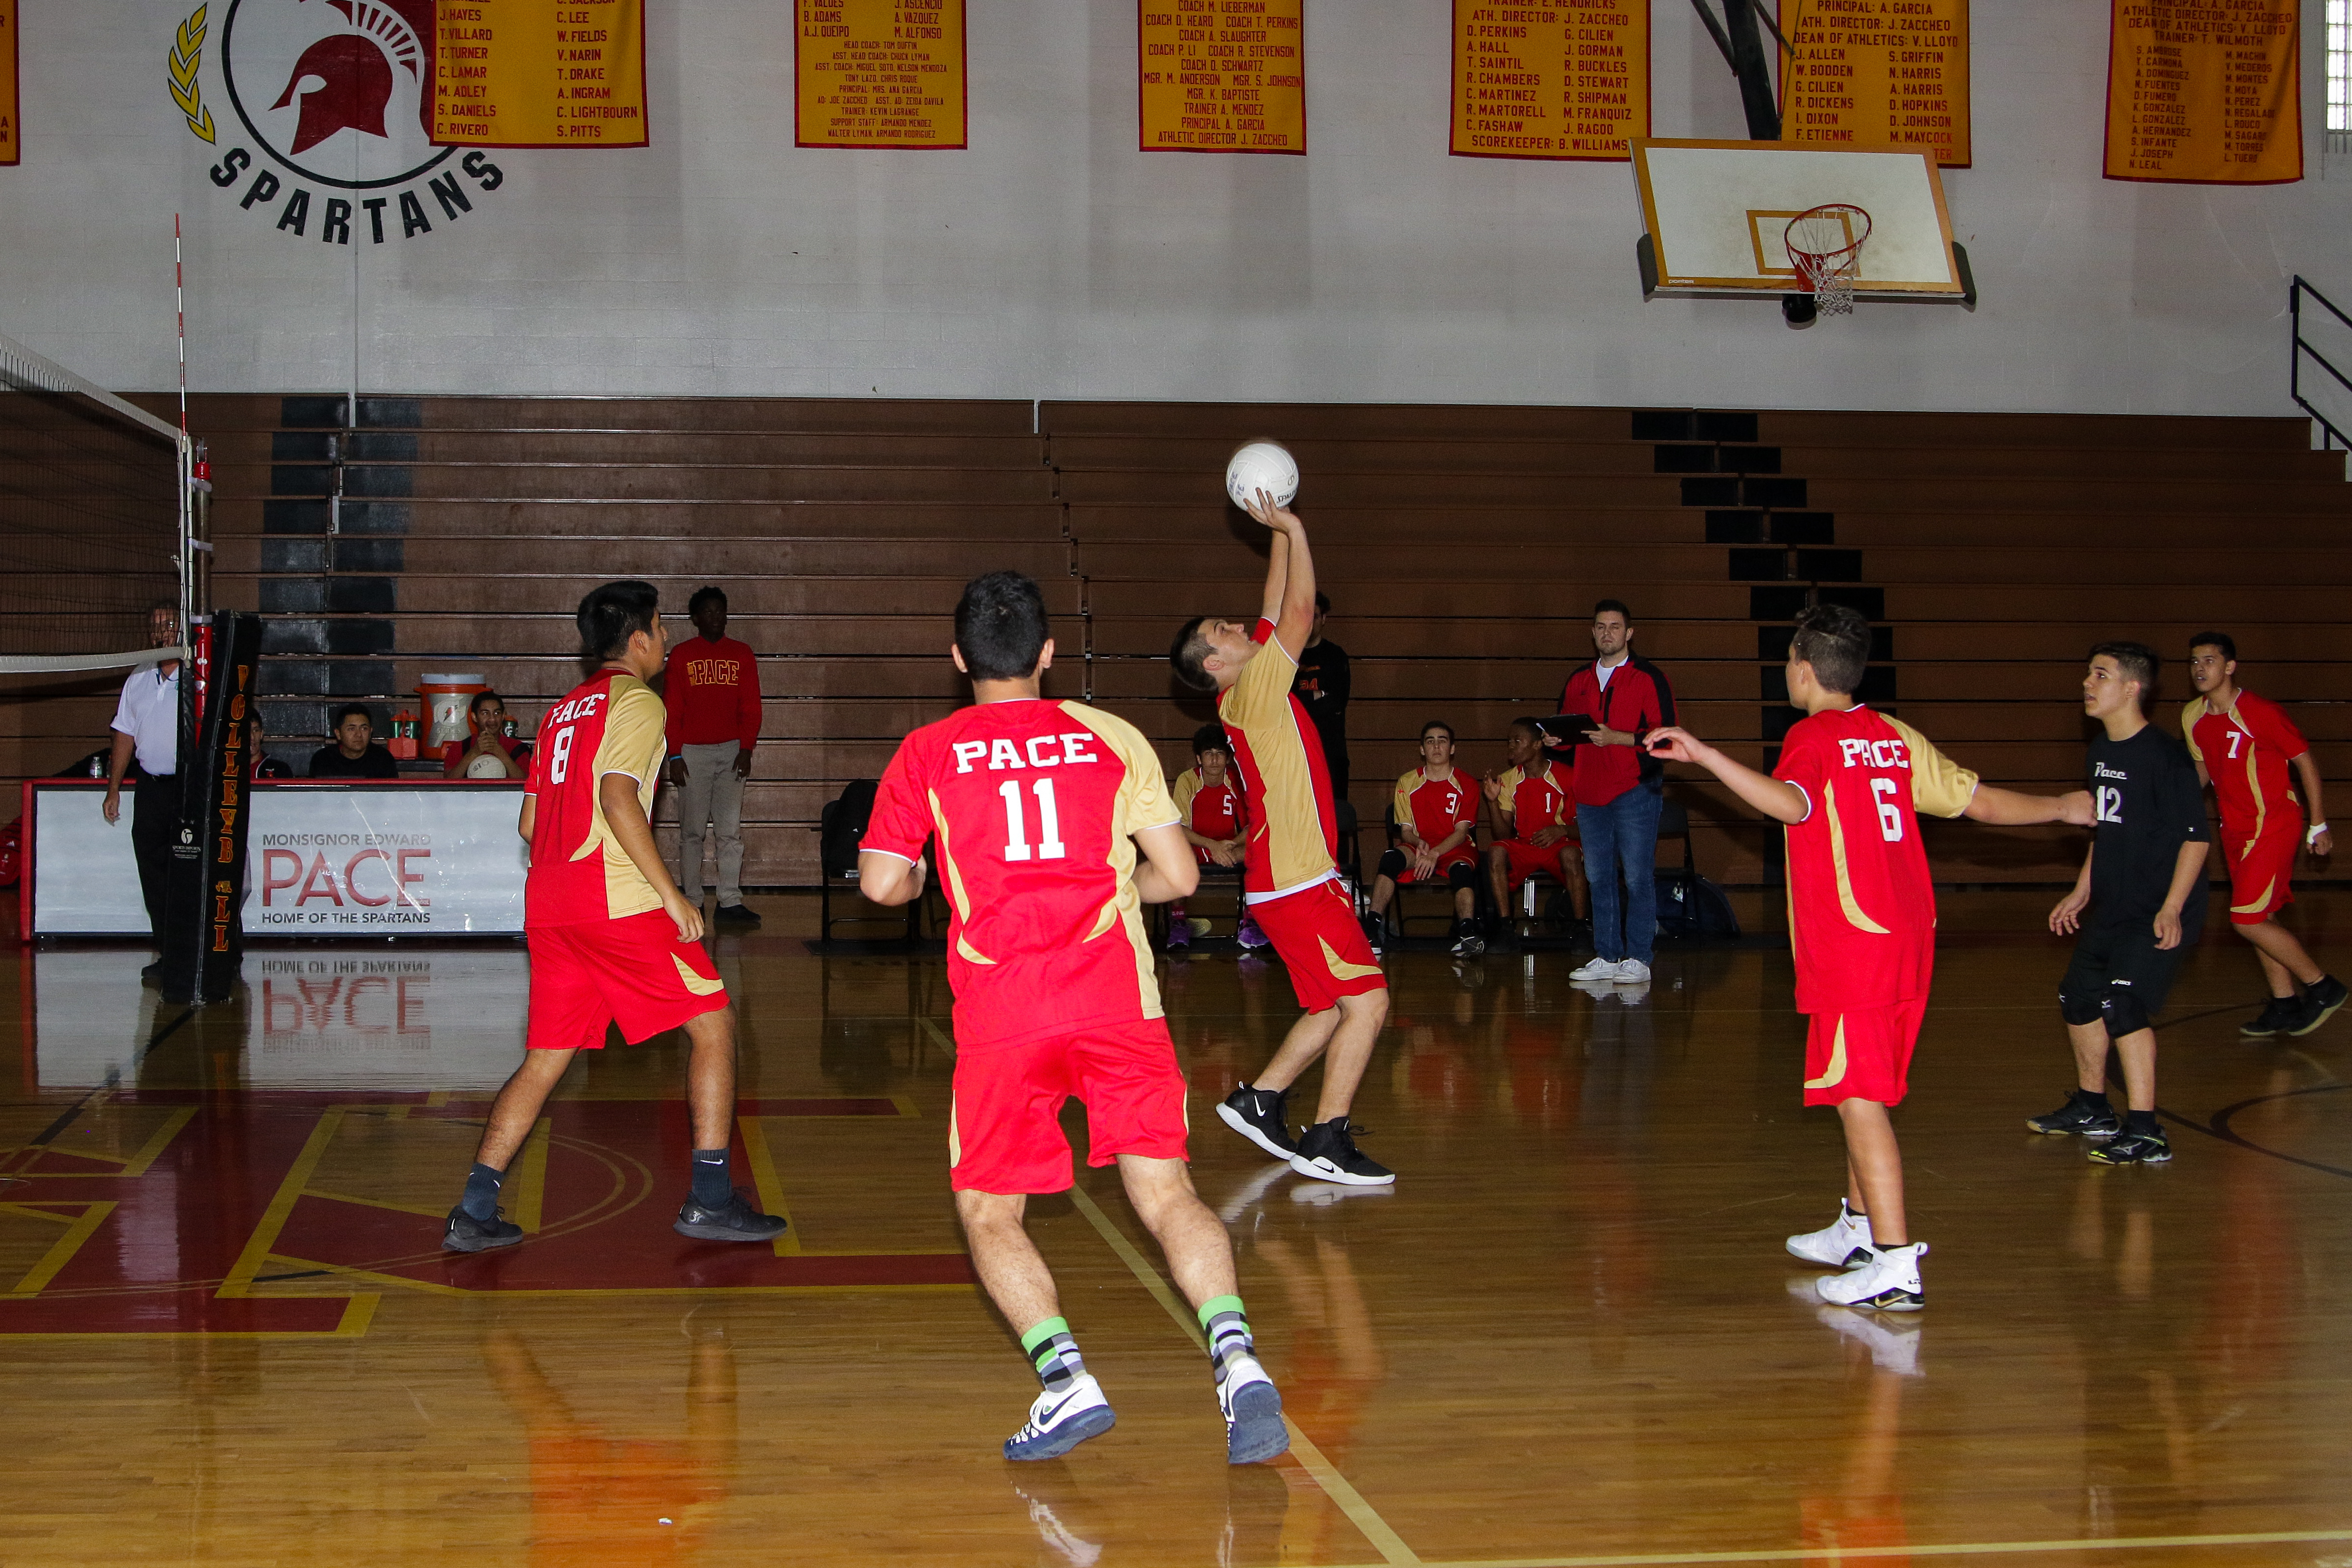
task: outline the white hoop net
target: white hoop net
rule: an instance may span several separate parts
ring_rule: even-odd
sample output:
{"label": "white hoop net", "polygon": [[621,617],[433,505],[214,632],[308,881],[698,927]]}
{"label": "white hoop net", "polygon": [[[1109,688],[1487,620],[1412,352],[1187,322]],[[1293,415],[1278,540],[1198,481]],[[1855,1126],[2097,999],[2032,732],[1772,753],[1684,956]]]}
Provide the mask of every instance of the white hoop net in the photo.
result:
{"label": "white hoop net", "polygon": [[1850,315],[1862,250],[1870,234],[1871,220],[1867,211],[1850,204],[1832,204],[1812,208],[1790,220],[1784,234],[1785,246],[1795,269],[1811,291],[1819,315]]}

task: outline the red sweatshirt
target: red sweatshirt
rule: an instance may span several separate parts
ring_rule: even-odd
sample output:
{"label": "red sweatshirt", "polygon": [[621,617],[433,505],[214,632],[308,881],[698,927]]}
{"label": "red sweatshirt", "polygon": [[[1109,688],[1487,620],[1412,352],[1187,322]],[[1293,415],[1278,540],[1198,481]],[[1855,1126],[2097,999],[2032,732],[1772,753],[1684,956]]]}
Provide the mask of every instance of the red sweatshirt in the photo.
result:
{"label": "red sweatshirt", "polygon": [[713,745],[734,739],[746,752],[756,746],[761,723],[761,702],[755,656],[749,645],[729,637],[714,642],[698,635],[672,648],[666,668],[664,696],[667,713],[667,749],[674,758],[685,745]]}

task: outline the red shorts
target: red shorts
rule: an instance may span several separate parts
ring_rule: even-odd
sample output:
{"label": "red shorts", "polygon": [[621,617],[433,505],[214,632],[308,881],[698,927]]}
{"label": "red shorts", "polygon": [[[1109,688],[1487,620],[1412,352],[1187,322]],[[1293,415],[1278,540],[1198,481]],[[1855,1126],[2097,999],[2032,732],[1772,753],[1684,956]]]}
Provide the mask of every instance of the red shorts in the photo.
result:
{"label": "red shorts", "polygon": [[2294,859],[2304,839],[2300,825],[2268,832],[2248,844],[2243,839],[2223,841],[2231,889],[2231,920],[2235,925],[2251,925],[2263,923],[2292,899],[2291,878]]}
{"label": "red shorts", "polygon": [[1277,898],[1250,904],[1248,908],[1286,968],[1299,1004],[1312,1014],[1334,1009],[1341,998],[1386,988],[1386,980],[1347,894],[1334,880]]}
{"label": "red shorts", "polygon": [[1810,1015],[1803,1098],[1806,1105],[1834,1105],[1851,1098],[1894,1105],[1905,1098],[1908,1068],[1927,1002],[1924,995],[1887,1007]]}
{"label": "red shorts", "polygon": [[625,1041],[639,1042],[730,1004],[724,986],[701,943],[678,941],[676,923],[659,909],[623,918],[530,927],[527,930],[530,971],[527,1050],[602,1049],[608,1026],[616,1023]]}
{"label": "red shorts", "polygon": [[1531,873],[1541,871],[1565,885],[1569,880],[1563,860],[1564,852],[1576,841],[1567,838],[1548,848],[1538,848],[1528,841],[1512,839],[1499,841],[1499,846],[1506,853],[1507,887],[1515,890],[1523,884]]}
{"label": "red shorts", "polygon": [[1062,1106],[1072,1096],[1085,1103],[1089,1131],[1089,1166],[1107,1166],[1121,1153],[1178,1160],[1187,1158],[1186,1087],[1164,1019],[1103,1025],[996,1049],[961,1051],[955,1061],[950,1135],[951,1188],[1008,1195],[1060,1192],[1073,1186],[1072,1148],[1058,1121]]}
{"label": "red shorts", "polygon": [[1427,879],[1422,878],[1414,868],[1412,850],[1407,846],[1399,845],[1399,852],[1404,856],[1405,865],[1393,878],[1402,884],[1411,884],[1425,881],[1433,883],[1443,883],[1449,880],[1454,867],[1469,867],[1475,872],[1478,862],[1475,850],[1466,842],[1439,858]]}

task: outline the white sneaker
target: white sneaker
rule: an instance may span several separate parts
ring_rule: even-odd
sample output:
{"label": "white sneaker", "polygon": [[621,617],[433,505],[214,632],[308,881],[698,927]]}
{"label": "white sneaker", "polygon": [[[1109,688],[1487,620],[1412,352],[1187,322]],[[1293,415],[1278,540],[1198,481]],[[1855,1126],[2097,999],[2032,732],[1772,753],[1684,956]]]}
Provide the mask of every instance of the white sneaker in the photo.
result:
{"label": "white sneaker", "polygon": [[1822,1300],[1833,1305],[1896,1312],[1916,1312],[1924,1307],[1924,1292],[1918,1263],[1928,1249],[1926,1244],[1916,1243],[1874,1249],[1866,1261],[1841,1275],[1824,1276],[1815,1282],[1815,1291]]}
{"label": "white sneaker", "polygon": [[1830,1226],[1817,1231],[1788,1237],[1785,1247],[1790,1254],[1807,1261],[1840,1269],[1858,1267],[1873,1255],[1872,1238],[1867,1218],[1854,1215],[1842,1198],[1838,1218]]}
{"label": "white sneaker", "polygon": [[1643,961],[1628,958],[1616,966],[1616,979],[1619,984],[1648,984],[1652,977],[1651,967]]}
{"label": "white sneaker", "polygon": [[1279,1393],[1254,1356],[1237,1356],[1216,1389],[1224,1419],[1228,1442],[1228,1463],[1235,1465],[1265,1462],[1286,1451],[1289,1446],[1288,1428],[1283,1417]]}
{"label": "white sneaker", "polygon": [[1571,982],[1587,981],[1613,982],[1622,977],[1622,966],[1618,962],[1596,957],[1570,972],[1569,977]]}
{"label": "white sneaker", "polygon": [[1076,1377],[1069,1387],[1058,1392],[1045,1390],[1033,1404],[1025,1426],[1003,1445],[1004,1458],[1009,1460],[1038,1460],[1057,1458],[1087,1439],[1110,1429],[1116,1424],[1114,1414],[1093,1375],[1087,1374]]}

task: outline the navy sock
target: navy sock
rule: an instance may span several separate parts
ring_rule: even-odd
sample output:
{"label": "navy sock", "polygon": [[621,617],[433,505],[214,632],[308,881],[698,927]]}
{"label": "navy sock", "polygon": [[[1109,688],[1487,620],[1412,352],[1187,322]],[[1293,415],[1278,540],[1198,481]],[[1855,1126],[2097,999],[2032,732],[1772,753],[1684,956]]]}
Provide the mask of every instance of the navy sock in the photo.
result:
{"label": "navy sock", "polygon": [[505,1173],[478,1163],[471,1166],[460,1207],[463,1211],[477,1221],[488,1221],[496,1217],[501,1184]]}
{"label": "navy sock", "polygon": [[2129,1134],[2144,1135],[2161,1135],[2155,1112],[2132,1110],[2126,1114],[2126,1131]]}
{"label": "navy sock", "polygon": [[732,1194],[729,1151],[724,1147],[713,1150],[694,1150],[692,1159],[692,1197],[697,1204],[705,1207],[717,1207],[724,1205]]}
{"label": "navy sock", "polygon": [[2075,1092],[2077,1098],[2081,1103],[2100,1110],[2108,1110],[2112,1108],[2105,1092],[2090,1092],[2078,1089]]}

